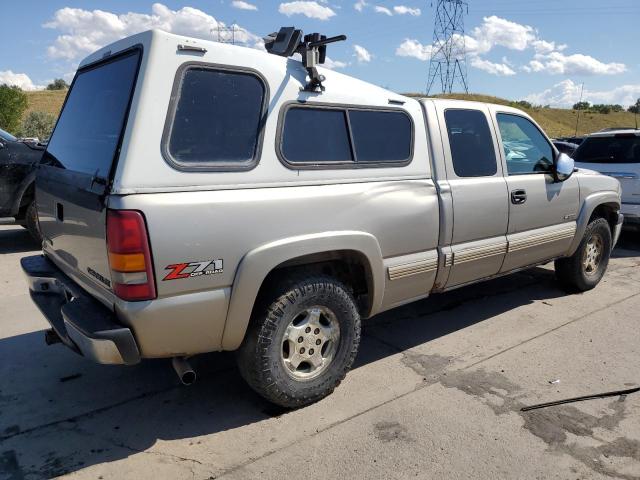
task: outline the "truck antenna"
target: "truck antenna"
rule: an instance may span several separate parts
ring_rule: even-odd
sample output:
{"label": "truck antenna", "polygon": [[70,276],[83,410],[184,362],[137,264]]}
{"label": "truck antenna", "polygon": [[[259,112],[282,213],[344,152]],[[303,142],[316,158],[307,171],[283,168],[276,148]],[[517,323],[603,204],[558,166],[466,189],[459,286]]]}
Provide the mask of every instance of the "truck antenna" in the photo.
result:
{"label": "truck antenna", "polygon": [[301,54],[303,64],[309,77],[309,81],[302,91],[315,92],[322,92],[326,88],[321,84],[326,78],[317,71],[317,65],[325,63],[326,55],[327,45],[334,42],[343,41],[347,39],[346,35],[341,35],[330,37],[316,33],[308,34],[303,36],[302,30],[291,27],[282,27],[279,31],[271,34],[264,38],[267,52],[279,56],[289,57],[297,53]]}

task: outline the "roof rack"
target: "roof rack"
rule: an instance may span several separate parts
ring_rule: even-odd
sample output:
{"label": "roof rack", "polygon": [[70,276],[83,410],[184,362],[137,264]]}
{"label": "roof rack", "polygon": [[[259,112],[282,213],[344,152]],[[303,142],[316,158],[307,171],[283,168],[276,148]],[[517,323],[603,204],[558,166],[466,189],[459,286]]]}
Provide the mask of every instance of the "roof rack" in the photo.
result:
{"label": "roof rack", "polygon": [[304,35],[302,30],[291,27],[282,27],[279,32],[275,32],[264,38],[265,42],[265,47],[268,53],[285,57],[290,57],[298,52],[302,57],[302,62],[308,74],[310,80],[302,90],[310,92],[322,92],[326,88],[321,84],[326,78],[317,71],[317,65],[325,63],[326,55],[327,45],[334,42],[343,41],[347,39],[346,35],[341,35],[330,37],[316,33]]}

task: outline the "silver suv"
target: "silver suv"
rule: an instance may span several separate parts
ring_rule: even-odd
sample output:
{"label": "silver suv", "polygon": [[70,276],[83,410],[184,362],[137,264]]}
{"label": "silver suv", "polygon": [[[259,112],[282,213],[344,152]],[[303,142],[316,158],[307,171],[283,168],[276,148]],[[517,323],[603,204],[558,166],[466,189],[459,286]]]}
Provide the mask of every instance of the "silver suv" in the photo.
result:
{"label": "silver suv", "polygon": [[[36,196],[44,254],[22,259],[32,297],[53,328],[45,335],[49,343],[59,342],[99,363],[134,364],[142,359],[170,357],[185,384],[196,379],[187,357],[210,351],[236,351],[241,374],[253,388],[270,401],[290,408],[309,404],[329,394],[345,376],[357,354],[362,319],[427,296],[555,260],[558,279],[570,292],[592,289],[602,277],[621,228],[619,181],[591,172],[575,171],[572,160],[558,152],[540,128],[523,112],[505,106],[447,100],[411,99],[319,66],[324,55],[321,35],[304,36],[294,29],[276,37],[268,52],[151,31],[123,39],[88,56],[79,67],[37,175]],[[288,57],[294,51],[305,53],[300,61]]]}

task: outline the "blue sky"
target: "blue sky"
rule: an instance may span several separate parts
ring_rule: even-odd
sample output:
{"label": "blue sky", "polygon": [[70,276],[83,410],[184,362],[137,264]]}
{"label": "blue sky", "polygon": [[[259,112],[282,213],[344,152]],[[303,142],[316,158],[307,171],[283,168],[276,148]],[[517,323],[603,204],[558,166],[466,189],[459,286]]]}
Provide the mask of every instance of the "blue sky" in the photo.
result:
{"label": "blue sky", "polygon": [[[349,37],[347,42],[330,46],[329,54],[333,68],[399,92],[425,91],[436,0],[319,0],[315,1],[229,0],[151,1],[133,0],[23,0],[3,9],[3,26],[0,30],[0,82],[17,84],[29,89],[40,87],[55,77],[70,78],[79,60],[91,51],[118,38],[151,27],[160,27],[182,34],[207,37],[218,22],[238,25],[242,30],[240,37],[250,46],[259,46],[260,37],[283,26],[295,25],[307,32],[317,31],[331,35],[345,33]],[[465,19],[468,70],[470,91],[515,99],[527,99],[539,104],[570,105],[578,100],[581,82],[585,85],[585,99],[597,103],[633,103],[640,95],[640,57],[638,52],[640,0],[469,0],[469,12]]]}

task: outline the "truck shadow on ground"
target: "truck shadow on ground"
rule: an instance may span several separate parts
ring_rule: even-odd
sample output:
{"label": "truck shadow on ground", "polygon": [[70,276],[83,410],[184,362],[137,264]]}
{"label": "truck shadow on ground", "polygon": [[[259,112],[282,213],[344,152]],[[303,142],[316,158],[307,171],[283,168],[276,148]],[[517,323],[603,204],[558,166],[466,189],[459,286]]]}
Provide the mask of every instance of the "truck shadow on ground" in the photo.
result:
{"label": "truck shadow on ground", "polygon": [[37,241],[33,239],[26,229],[16,226],[16,229],[6,230],[0,230],[0,254],[8,254],[29,252],[41,248]]}
{"label": "truck shadow on ground", "polygon": [[[7,479],[49,478],[107,462],[115,462],[151,448],[159,455],[163,455],[159,440],[185,440],[179,449],[180,455],[207,464],[210,457],[213,471],[221,449],[216,433],[226,431],[225,441],[232,440],[240,445],[238,464],[257,453],[251,453],[252,444],[243,435],[243,427],[278,417],[278,421],[287,422],[288,413],[265,402],[248,388],[238,375],[232,354],[218,353],[199,356],[192,361],[199,375],[198,383],[188,388],[179,385],[168,360],[147,361],[135,367],[110,367],[94,365],[59,346],[45,347],[42,331],[0,339],[0,472],[7,472]],[[360,352],[353,368],[357,370],[388,356],[429,342],[518,307],[539,301],[548,302],[566,294],[557,287],[552,270],[538,268],[439,295],[387,312],[365,322]],[[166,453],[168,461],[176,456]],[[640,255],[640,245],[635,254]]]}

